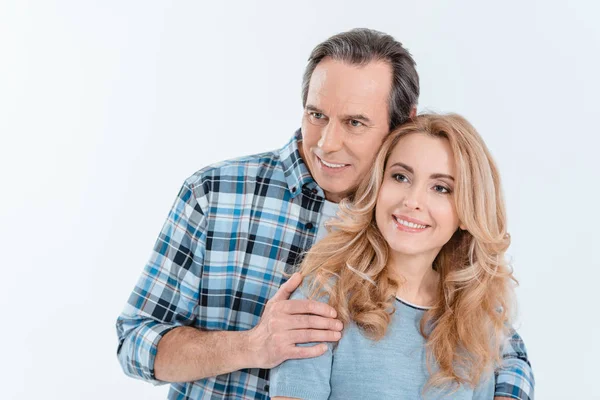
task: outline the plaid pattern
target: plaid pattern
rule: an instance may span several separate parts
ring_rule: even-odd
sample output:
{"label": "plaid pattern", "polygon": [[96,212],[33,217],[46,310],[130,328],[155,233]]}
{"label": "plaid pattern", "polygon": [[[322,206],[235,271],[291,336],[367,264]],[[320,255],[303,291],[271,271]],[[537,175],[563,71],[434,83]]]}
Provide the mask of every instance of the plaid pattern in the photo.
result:
{"label": "plaid pattern", "polygon": [[500,396],[520,400],[534,400],[534,390],[535,382],[534,377],[523,340],[516,331],[513,331],[513,335],[507,342],[503,351],[503,361],[501,366],[495,373],[496,382],[495,389],[495,396]]}
{"label": "plaid pattern", "polygon": [[[298,143],[302,134],[298,130],[291,141],[280,150],[223,162],[200,170],[185,181],[155,244],[153,253],[116,324],[119,341],[118,358],[127,375],[157,384],[153,369],[157,345],[162,336],[171,329],[181,326],[191,326],[204,330],[220,330],[237,331],[250,329],[257,324],[267,302],[285,280],[283,273],[292,272],[302,253],[312,245],[320,222],[324,194],[310,175],[298,152]],[[268,369],[246,369],[231,373],[187,383],[172,383],[169,393],[169,399],[268,399]],[[510,362],[497,378],[497,387],[504,393],[519,393],[518,399],[532,399],[533,380],[522,342],[516,335],[507,357]]]}

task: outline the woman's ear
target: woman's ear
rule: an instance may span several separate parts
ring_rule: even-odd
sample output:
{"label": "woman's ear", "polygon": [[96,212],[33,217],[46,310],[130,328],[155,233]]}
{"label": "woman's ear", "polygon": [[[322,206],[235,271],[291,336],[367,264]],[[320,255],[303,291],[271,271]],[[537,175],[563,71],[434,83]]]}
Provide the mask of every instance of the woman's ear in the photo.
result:
{"label": "woman's ear", "polygon": [[466,226],[462,223],[460,223],[459,228],[464,231],[467,230]]}

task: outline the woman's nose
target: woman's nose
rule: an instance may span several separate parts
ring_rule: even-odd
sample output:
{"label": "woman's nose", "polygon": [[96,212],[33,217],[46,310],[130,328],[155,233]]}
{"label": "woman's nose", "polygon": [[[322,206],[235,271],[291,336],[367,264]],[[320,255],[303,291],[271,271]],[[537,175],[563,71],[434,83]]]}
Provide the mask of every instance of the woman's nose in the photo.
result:
{"label": "woman's nose", "polygon": [[412,188],[406,192],[403,201],[403,206],[404,206],[410,209],[420,209],[421,207],[421,201],[422,201],[419,195],[419,191],[415,188]]}

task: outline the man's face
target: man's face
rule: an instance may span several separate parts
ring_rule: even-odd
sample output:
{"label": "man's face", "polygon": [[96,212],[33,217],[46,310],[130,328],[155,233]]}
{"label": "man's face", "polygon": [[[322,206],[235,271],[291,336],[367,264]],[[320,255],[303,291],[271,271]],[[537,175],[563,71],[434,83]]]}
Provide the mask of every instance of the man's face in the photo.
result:
{"label": "man's face", "polygon": [[300,149],[302,157],[314,179],[324,191],[327,199],[334,202],[338,202],[349,195],[363,177],[367,174],[382,143],[389,130],[388,121],[388,103],[392,81],[392,69],[388,63],[380,61],[370,63],[364,66],[351,65],[325,57],[316,67],[311,77],[302,124],[303,139]]}

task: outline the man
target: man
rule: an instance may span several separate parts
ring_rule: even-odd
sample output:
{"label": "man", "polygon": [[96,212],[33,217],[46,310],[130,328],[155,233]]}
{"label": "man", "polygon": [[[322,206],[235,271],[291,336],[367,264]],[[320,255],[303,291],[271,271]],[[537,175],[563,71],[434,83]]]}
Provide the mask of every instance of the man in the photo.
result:
{"label": "man", "polygon": [[[296,343],[338,341],[342,327],[331,307],[317,302],[288,300],[289,295],[300,283],[299,275],[293,275],[286,283],[284,274],[293,272],[303,252],[326,233],[323,222],[335,215],[336,203],[350,194],[359,181],[368,171],[382,141],[388,132],[414,115],[419,92],[418,76],[411,55],[393,37],[371,30],[359,29],[334,36],[313,49],[304,75],[302,91],[304,110],[301,130],[280,150],[223,162],[200,170],[185,181],[156,243],[152,256],[117,323],[119,342],[118,356],[124,371],[129,375],[155,383],[172,382],[169,398],[185,399],[268,398],[268,370],[287,359],[313,357],[324,353],[324,346],[300,347]],[[504,365],[498,371],[496,396],[528,400],[533,394],[533,377],[521,339],[516,334],[505,354]]]}

